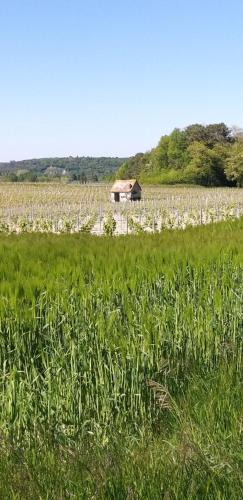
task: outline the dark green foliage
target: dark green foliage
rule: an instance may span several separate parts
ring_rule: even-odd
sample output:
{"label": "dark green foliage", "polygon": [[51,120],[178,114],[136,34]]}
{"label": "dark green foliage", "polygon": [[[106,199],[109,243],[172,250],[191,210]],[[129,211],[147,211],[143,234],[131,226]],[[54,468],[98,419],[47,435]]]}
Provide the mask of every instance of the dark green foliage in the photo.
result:
{"label": "dark green foliage", "polygon": [[243,139],[242,137],[238,137],[236,141],[233,145],[228,156],[226,166],[226,172],[227,178],[235,183],[239,187],[243,186]]}
{"label": "dark green foliage", "polygon": [[111,238],[85,235],[0,235],[0,397],[1,454],[0,461],[0,497],[10,499],[74,498],[129,499],[241,499],[243,484],[242,435],[243,423],[242,372],[243,248],[243,220],[178,231],[165,231],[161,234]]}
{"label": "dark green foliage", "polygon": [[0,175],[7,180],[16,182],[19,181],[30,181],[56,179],[65,176],[71,180],[79,181],[81,174],[85,175],[88,181],[96,182],[102,179],[106,176],[114,173],[121,164],[123,164],[126,158],[119,158],[99,157],[95,158],[91,157],[74,157],[70,156],[65,158],[51,158],[35,159],[19,161],[15,161],[0,163]]}
{"label": "dark green foliage", "polygon": [[29,172],[22,173],[17,176],[17,181],[22,182],[37,182],[38,178],[38,177],[37,173],[31,171]]}
{"label": "dark green foliage", "polygon": [[206,130],[204,125],[198,124],[192,124],[194,125],[189,125],[186,129],[186,133],[188,146],[194,142],[199,142],[206,143]]}
{"label": "dark green foliage", "polygon": [[171,169],[180,169],[184,167],[187,163],[188,159],[187,149],[186,132],[178,129],[174,129],[170,136],[168,146],[168,153],[167,151],[168,159],[168,164]]}
{"label": "dark green foliage", "polygon": [[139,178],[144,168],[145,170],[148,159],[148,155],[142,153],[138,153],[133,157],[132,158],[127,160],[119,169],[116,175],[116,178],[123,179],[135,178]]}
{"label": "dark green foliage", "polygon": [[202,143],[198,142],[193,142],[187,149],[190,160],[185,170],[185,176],[189,181],[189,182],[206,186],[218,186],[226,184],[226,177],[224,174],[224,168],[223,161],[220,156],[216,151],[210,149]]}
{"label": "dark green foliage", "polygon": [[169,166],[168,152],[168,148],[170,143],[170,137],[168,136],[162,136],[159,142],[158,146],[151,151],[151,168],[154,172],[158,172],[163,169],[167,169]]}
{"label": "dark green foliage", "polygon": [[18,180],[18,176],[13,172],[9,173],[7,176],[7,180],[10,182],[17,182]]}
{"label": "dark green foliage", "polygon": [[216,186],[235,185],[237,182],[236,175],[231,175],[229,169],[227,161],[230,154],[234,149],[235,138],[232,131],[223,123],[204,126],[199,124],[190,125],[183,130],[176,128],[170,135],[162,136],[157,147],[144,155],[140,154],[126,161],[119,169],[116,176],[118,178],[137,177],[141,182],[148,183],[158,183],[173,184],[177,183],[198,184],[208,186]]}
{"label": "dark green foliage", "polygon": [[87,182],[87,177],[84,171],[81,171],[79,178],[79,179],[82,184],[86,184]]}
{"label": "dark green foliage", "polygon": [[196,124],[189,126],[185,129],[186,139],[188,144],[195,142],[200,142],[204,143],[207,147],[212,148],[217,144],[221,144],[230,143],[233,141],[233,137],[232,132],[223,122],[218,124],[212,124],[205,126],[198,124]]}

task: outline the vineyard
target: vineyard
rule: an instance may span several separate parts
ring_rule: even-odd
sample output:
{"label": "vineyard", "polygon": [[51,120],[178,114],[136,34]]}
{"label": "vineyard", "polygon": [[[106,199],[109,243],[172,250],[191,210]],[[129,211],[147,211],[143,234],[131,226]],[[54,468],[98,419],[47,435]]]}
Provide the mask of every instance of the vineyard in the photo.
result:
{"label": "vineyard", "polygon": [[109,200],[109,185],[47,184],[1,184],[0,189],[0,231],[10,233],[35,232],[66,233],[89,233],[99,235],[106,234],[113,235],[147,232],[159,232],[167,228],[174,229],[184,229],[190,225],[197,225],[239,218],[243,213],[243,189],[221,188],[212,189],[198,188],[166,188],[155,186],[144,187],[141,202],[122,204],[112,204]]}

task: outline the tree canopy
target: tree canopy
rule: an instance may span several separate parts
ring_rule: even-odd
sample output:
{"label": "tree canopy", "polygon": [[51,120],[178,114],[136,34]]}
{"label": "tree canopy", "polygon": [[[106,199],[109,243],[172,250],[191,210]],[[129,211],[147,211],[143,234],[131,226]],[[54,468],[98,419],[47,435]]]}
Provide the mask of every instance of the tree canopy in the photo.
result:
{"label": "tree canopy", "polygon": [[4,179],[15,182],[19,181],[56,180],[66,178],[66,179],[84,182],[84,180],[94,182],[101,180],[106,176],[113,175],[116,170],[127,160],[127,158],[97,157],[90,157],[68,156],[70,157],[58,158],[46,158],[17,161],[5,162],[0,163],[0,174],[3,180]]}
{"label": "tree canopy", "polygon": [[175,128],[170,135],[165,135],[161,137],[157,146],[150,151],[144,154],[140,153],[134,157],[127,160],[117,171],[116,178],[120,178],[136,177],[143,182],[155,182],[171,184],[176,183],[182,183],[199,184],[207,186],[239,185],[243,184],[243,139],[239,132],[228,127],[223,123],[205,125],[197,124],[190,125],[184,129]]}
{"label": "tree canopy", "polygon": [[243,137],[238,137],[230,150],[229,154],[226,160],[226,166],[225,170],[227,177],[227,179],[233,181],[237,186],[242,187],[243,185]]}

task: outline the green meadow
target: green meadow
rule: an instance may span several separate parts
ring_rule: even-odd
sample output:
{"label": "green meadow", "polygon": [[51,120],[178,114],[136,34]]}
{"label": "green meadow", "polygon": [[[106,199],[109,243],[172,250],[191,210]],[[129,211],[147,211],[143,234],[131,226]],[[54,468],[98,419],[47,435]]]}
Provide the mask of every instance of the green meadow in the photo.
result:
{"label": "green meadow", "polygon": [[159,234],[142,234],[138,236],[98,237],[78,234],[68,235],[30,234],[0,235],[0,499],[31,499],[241,499],[243,486],[243,359],[243,219],[176,231],[166,230]]}

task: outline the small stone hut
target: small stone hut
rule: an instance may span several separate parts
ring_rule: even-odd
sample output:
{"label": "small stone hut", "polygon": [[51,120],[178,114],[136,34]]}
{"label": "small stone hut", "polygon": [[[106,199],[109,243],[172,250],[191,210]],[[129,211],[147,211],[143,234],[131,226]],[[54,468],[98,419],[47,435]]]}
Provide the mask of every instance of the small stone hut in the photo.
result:
{"label": "small stone hut", "polygon": [[136,179],[129,179],[127,180],[116,180],[111,189],[110,194],[111,198],[111,202],[118,202],[137,201],[141,200],[141,191],[142,191],[141,187]]}

